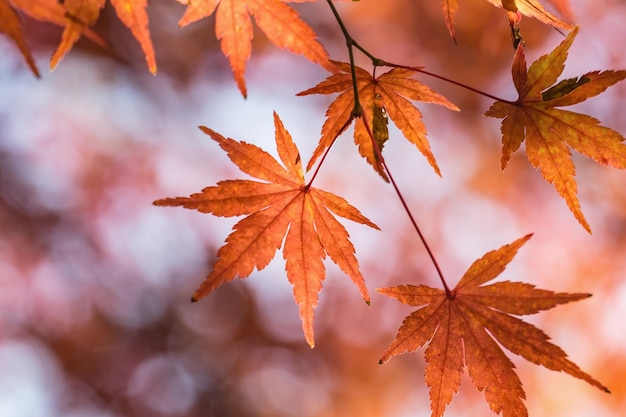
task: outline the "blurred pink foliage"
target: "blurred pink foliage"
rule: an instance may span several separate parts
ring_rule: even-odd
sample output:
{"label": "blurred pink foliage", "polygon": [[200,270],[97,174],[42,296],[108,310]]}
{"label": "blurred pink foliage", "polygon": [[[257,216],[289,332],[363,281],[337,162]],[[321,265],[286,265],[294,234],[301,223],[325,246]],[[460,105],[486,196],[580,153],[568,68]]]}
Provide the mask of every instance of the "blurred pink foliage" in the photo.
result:
{"label": "blurred pink foliage", "polygon": [[[368,308],[332,264],[316,316],[316,349],[310,350],[302,337],[298,317],[280,259],[244,281],[231,282],[201,302],[189,304],[189,297],[208,271],[233,222],[183,210],[152,207],[151,201],[169,195],[184,195],[238,174],[218,148],[195,128],[202,123],[229,137],[273,149],[272,110],[278,111],[305,156],[316,146],[329,98],[296,98],[293,94],[327,77],[322,69],[273,47],[257,35],[247,74],[249,99],[241,99],[213,34],[212,19],[179,30],[176,26],[184,7],[157,1],[148,8],[159,68],[157,78],[147,72],[141,51],[107,5],[95,29],[116,47],[107,52],[83,39],[54,72],[35,80],[14,45],[0,37],[0,415],[9,417],[218,416],[419,416],[429,414],[421,355],[406,355],[380,367],[377,362],[408,310],[377,295]],[[536,236],[504,276],[560,291],[591,292],[594,298],[536,318],[573,360],[611,388],[609,397],[571,378],[518,361],[530,415],[611,416],[626,408],[626,339],[623,322],[626,311],[626,193],[624,173],[577,160],[581,203],[595,233],[591,237],[582,232],[556,193],[518,154],[504,173],[499,171],[499,123],[481,116],[490,103],[479,96],[430,78],[419,79],[454,101],[462,110],[459,115],[420,104],[443,178],[437,178],[422,157],[392,131],[385,155],[452,286],[474,258],[527,232]],[[418,66],[514,100],[509,70],[512,54],[506,17],[485,2],[462,2],[456,29],[458,45],[451,43],[437,2],[393,0],[339,5],[353,36],[370,51],[389,61]],[[320,175],[320,184],[347,199],[383,228],[382,233],[351,227],[350,231],[370,292],[379,287],[408,283],[436,285],[435,273],[392,192],[356,154],[348,132],[333,149]],[[623,2],[607,0],[600,2],[571,1],[582,30],[567,62],[572,75],[599,68],[626,68]],[[346,60],[345,44],[324,1],[295,6],[320,36],[333,59]],[[579,108],[626,134],[626,87],[620,86]],[[62,31],[24,18],[25,33],[40,68],[44,68]],[[525,18],[521,30],[533,60],[562,39],[556,31]],[[489,415],[487,407],[465,383],[446,416]]]}

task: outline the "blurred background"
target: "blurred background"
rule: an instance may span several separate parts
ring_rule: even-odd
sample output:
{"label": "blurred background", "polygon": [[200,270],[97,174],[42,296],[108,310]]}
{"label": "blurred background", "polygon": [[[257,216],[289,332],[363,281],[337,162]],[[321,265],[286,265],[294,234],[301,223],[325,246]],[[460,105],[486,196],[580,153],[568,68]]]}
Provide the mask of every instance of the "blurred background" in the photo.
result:
{"label": "blurred background", "polygon": [[[368,308],[348,278],[330,261],[316,316],[316,347],[312,351],[305,342],[281,254],[264,270],[225,285],[198,303],[189,303],[190,296],[209,271],[217,251],[237,219],[223,219],[183,209],[152,207],[155,198],[188,195],[225,178],[246,178],[196,126],[205,125],[229,137],[254,143],[275,154],[272,111],[277,111],[306,160],[316,145],[330,97],[294,97],[328,76],[323,69],[273,46],[257,28],[247,69],[248,100],[241,97],[214,35],[214,16],[178,29],[185,8],[176,2],[152,0],[148,9],[159,75],[149,74],[140,47],[107,3],[94,29],[113,45],[109,52],[83,38],[53,72],[45,70],[63,29],[21,16],[26,37],[43,77],[36,80],[9,38],[0,38],[0,417],[350,416],[423,417],[431,415],[424,377],[423,351],[394,358],[383,366],[377,364],[404,317],[414,310],[377,294],[375,288],[403,284],[441,285],[392,188],[359,157],[349,131],[336,143],[315,184],[345,198],[383,229],[381,233],[357,224],[347,224],[373,301]],[[492,102],[481,96],[425,76],[416,77],[461,107],[460,114],[430,104],[419,104],[443,178],[437,177],[421,155],[392,126],[384,155],[452,287],[475,259],[530,232],[535,233],[501,277],[557,291],[594,293],[592,298],[526,318],[546,331],[575,363],[613,390],[611,396],[565,374],[551,372],[513,356],[527,395],[530,416],[619,416],[626,410],[626,175],[574,154],[581,205],[594,233],[585,233],[554,189],[529,165],[523,152],[515,154],[505,172],[500,172],[500,121],[481,116]],[[509,72],[513,52],[506,15],[483,0],[462,0],[457,18],[457,45],[449,37],[439,2],[406,0],[370,1],[337,4],[352,35],[375,56],[401,64],[416,65],[503,98],[516,99]],[[573,77],[595,69],[626,69],[625,1],[570,1],[581,31],[571,49],[564,76]],[[321,2],[293,5],[318,34],[334,60],[347,61],[346,45],[327,5]],[[626,135],[626,83],[574,108],[598,118],[606,125]],[[521,25],[529,63],[554,48],[564,36],[533,19],[523,18]],[[467,376],[445,416],[480,416],[493,415]],[[370,70],[370,63],[359,55],[358,64]]]}

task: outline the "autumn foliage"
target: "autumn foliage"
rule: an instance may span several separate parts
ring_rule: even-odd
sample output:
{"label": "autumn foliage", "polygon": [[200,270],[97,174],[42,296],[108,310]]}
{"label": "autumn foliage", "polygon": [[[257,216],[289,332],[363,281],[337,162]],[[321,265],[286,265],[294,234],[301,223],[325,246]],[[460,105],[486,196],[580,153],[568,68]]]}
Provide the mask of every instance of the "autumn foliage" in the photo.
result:
{"label": "autumn foliage", "polygon": [[[374,145],[368,133],[368,126],[374,137],[374,141],[381,151],[389,137],[387,123],[387,118],[391,119],[402,132],[405,137],[418,148],[439,176],[441,173],[426,137],[426,129],[420,112],[408,99],[442,105],[453,110],[459,110],[456,106],[445,98],[417,80],[411,78],[417,71],[413,69],[395,68],[375,78],[362,68],[354,67],[359,100],[364,113],[355,120],[354,141],[358,146],[360,154],[366,159],[383,178],[388,179],[374,149]],[[354,117],[352,111],[355,105],[355,94],[353,87],[350,64],[334,62],[342,73],[330,77],[316,86],[301,92],[296,95],[341,93],[330,105],[327,111],[327,119],[322,128],[322,136],[306,168],[311,169],[316,160],[329,148],[337,137],[347,128]]]}
{"label": "autumn foliage", "polygon": [[432,417],[442,416],[446,407],[460,387],[462,369],[466,366],[475,388],[483,393],[493,412],[507,417],[528,415],[522,401],[525,397],[521,382],[514,371],[512,362],[506,357],[496,341],[510,351],[523,357],[527,360],[552,370],[566,372],[591,384],[606,392],[607,388],[569,361],[561,349],[548,341],[548,337],[539,329],[512,316],[532,314],[553,308],[558,305],[587,298],[591,294],[569,294],[537,289],[532,284],[504,281],[485,286],[481,285],[496,278],[513,258],[520,247],[532,237],[528,235],[489,253],[474,262],[453,290],[443,290],[422,285],[418,286],[408,285],[377,289],[381,294],[392,297],[405,304],[422,307],[414,312],[404,320],[395,339],[382,356],[381,364],[396,355],[414,351],[428,343],[425,353],[427,365],[425,375],[430,391]]}
{"label": "autumn foliage", "polygon": [[571,157],[570,147],[599,163],[622,169],[626,168],[626,145],[618,132],[600,125],[598,120],[586,115],[563,110],[556,108],[576,104],[603,92],[608,87],[626,78],[626,71],[593,71],[576,78],[565,79],[555,83],[563,70],[568,50],[579,30],[575,27],[560,45],[549,54],[542,56],[527,69],[524,54],[523,44],[519,45],[514,56],[512,72],[513,82],[520,97],[514,102],[497,101],[487,112],[487,116],[503,118],[502,126],[503,144],[501,164],[504,170],[513,152],[517,151],[522,143],[526,141],[526,152],[530,163],[541,171],[543,177],[557,189],[576,218],[587,231],[592,232],[583,214],[577,196],[577,187],[574,178],[575,170]]}
{"label": "autumn foliage", "polygon": [[[420,105],[437,104],[455,112],[448,112],[451,122],[463,108],[426,85],[420,78],[430,76],[494,101],[484,115],[501,120],[502,153],[499,167],[504,171],[515,152],[524,147],[528,161],[556,190],[585,231],[592,233],[579,202],[572,149],[600,164],[620,169],[626,168],[626,148],[623,135],[588,115],[562,109],[596,96],[626,78],[626,70],[592,70],[574,78],[559,79],[580,28],[572,23],[573,14],[567,0],[551,0],[549,8],[536,0],[487,0],[502,11],[502,22],[511,30],[511,75],[517,99],[507,100],[425,69],[422,63],[398,63],[374,56],[352,36],[332,1],[317,1],[320,10],[331,11],[347,45],[347,54],[341,59],[331,60],[318,34],[286,0],[176,0],[186,7],[177,24],[181,28],[214,16],[215,34],[241,96],[247,97],[246,66],[252,52],[255,26],[277,47],[301,56],[331,73],[314,86],[295,94],[299,96],[336,94],[328,106],[320,135],[301,139],[317,141],[312,155],[304,159],[278,115],[273,113],[277,158],[253,143],[228,138],[208,127],[200,127],[227,155],[233,165],[253,179],[225,179],[186,197],[168,197],[153,201],[156,206],[177,206],[221,217],[239,217],[206,276],[190,298],[197,302],[232,280],[246,278],[267,267],[281,249],[287,279],[292,286],[306,343],[314,348],[314,314],[326,274],[325,258],[329,258],[354,283],[367,306],[371,300],[366,283],[377,285],[376,276],[364,277],[343,219],[381,230],[343,197],[313,186],[316,179],[333,168],[325,159],[338,139],[354,124],[352,136],[359,153],[394,190],[405,212],[407,226],[415,230],[435,271],[442,288],[427,286],[418,278],[406,277],[408,282],[376,291],[417,309],[404,319],[394,339],[379,359],[381,364],[400,354],[413,352],[425,346],[425,382],[429,389],[431,417],[441,417],[459,390],[464,369],[493,412],[508,417],[526,417],[525,393],[514,366],[502,348],[551,370],[564,372],[608,393],[610,389],[581,369],[537,327],[516,317],[536,313],[591,296],[586,293],[564,293],[540,289],[529,283],[497,279],[532,234],[485,254],[473,263],[454,288],[450,288],[406,199],[393,177],[393,161],[386,161],[383,151],[390,138],[389,119],[405,139],[419,151],[436,174],[445,178],[427,136],[427,128]],[[16,45],[33,75],[41,76],[22,29],[23,16],[63,27],[61,39],[48,64],[53,70],[82,36],[108,51],[112,45],[93,28],[106,4],[105,0],[0,0],[0,30]],[[157,74],[157,64],[149,27],[146,0],[110,0],[116,14],[142,48],[149,72]],[[526,45],[520,25],[523,16],[530,17],[563,32],[563,39],[556,47],[527,66],[525,55]],[[442,1],[443,20],[452,40],[457,40],[455,21],[460,5],[458,0]],[[359,52],[372,62],[371,71],[355,65],[354,55]]]}
{"label": "autumn foliage", "polygon": [[218,259],[208,277],[193,295],[192,300],[196,301],[207,295],[225,282],[249,276],[255,268],[260,271],[267,266],[284,242],[283,255],[286,262],[287,278],[293,286],[294,297],[299,307],[305,337],[310,346],[314,347],[313,314],[325,275],[325,268],[322,261],[327,255],[354,281],[366,303],[370,304],[370,298],[346,229],[337,220],[335,215],[379,229],[343,198],[305,184],[300,153],[278,117],[274,114],[277,150],[284,167],[265,151],[253,145],[228,139],[205,127],[200,128],[221,146],[232,161],[244,172],[265,182],[242,180],[221,181],[217,186],[205,188],[201,193],[185,197],[158,200],[154,204],[162,206],[180,206],[219,216],[232,216],[249,215],[234,226],[234,231],[226,240],[226,244],[218,252]]}

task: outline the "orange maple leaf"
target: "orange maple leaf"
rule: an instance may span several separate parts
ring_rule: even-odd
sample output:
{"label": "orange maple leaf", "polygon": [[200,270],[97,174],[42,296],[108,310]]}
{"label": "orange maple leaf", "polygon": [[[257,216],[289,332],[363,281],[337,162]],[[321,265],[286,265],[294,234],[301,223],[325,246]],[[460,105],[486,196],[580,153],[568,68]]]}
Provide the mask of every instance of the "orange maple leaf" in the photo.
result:
{"label": "orange maple leaf", "polygon": [[489,252],[473,263],[454,289],[448,294],[443,290],[422,285],[416,286],[409,285],[378,289],[380,293],[412,306],[424,306],[405,318],[394,340],[382,356],[380,363],[384,363],[396,355],[414,351],[428,343],[428,347],[425,351],[426,368],[425,373],[426,384],[430,387],[432,417],[441,417],[455,394],[459,390],[463,368],[467,366],[471,380],[478,391],[484,391],[486,400],[496,414],[502,413],[504,417],[527,417],[527,411],[523,401],[525,394],[513,364],[496,343],[530,361],[552,370],[565,372],[605,391],[610,391],[568,359],[566,353],[557,346],[549,342],[549,338],[543,331],[511,315],[524,315],[550,309],[558,305],[586,298],[591,294],[560,293],[539,289],[528,283],[504,281],[482,286],[502,273],[519,249],[532,235],[527,235],[497,250]]}
{"label": "orange maple leaf", "polygon": [[4,33],[16,44],[31,70],[39,79],[40,75],[36,65],[24,38],[21,26],[21,22],[18,15],[8,2],[8,0],[0,0],[0,33]]}
{"label": "orange maple leaf", "polygon": [[178,23],[181,28],[198,20],[216,13],[216,37],[221,40],[221,48],[224,54],[228,58],[237,84],[243,96],[246,97],[247,91],[245,80],[245,69],[247,60],[251,57],[253,33],[250,15],[254,16],[257,25],[274,44],[293,53],[302,55],[309,60],[322,66],[331,72],[335,72],[336,68],[332,65],[324,48],[317,40],[317,35],[298,15],[296,11],[279,0],[177,0],[188,5],[185,13]]}
{"label": "orange maple leaf", "polygon": [[601,93],[610,86],[626,78],[626,71],[592,71],[578,78],[566,79],[554,84],[563,70],[568,51],[578,31],[576,27],[552,52],[541,57],[527,70],[522,43],[517,48],[512,67],[513,82],[520,97],[514,102],[496,101],[486,113],[487,116],[503,118],[501,127],[503,147],[501,165],[504,170],[512,153],[518,150],[522,142],[526,139],[526,153],[531,164],[540,170],[544,178],[555,186],[576,218],[589,233],[590,228],[582,213],[578,199],[574,165],[571,159],[570,147],[599,163],[622,169],[626,168],[626,146],[623,138],[618,132],[602,126],[599,121],[586,115],[554,108],[576,104]]}
{"label": "orange maple leaf", "polygon": [[[538,0],[486,0],[490,3],[499,8],[503,8],[509,12],[515,13],[519,12],[523,15],[535,18],[544,23],[554,27],[569,30],[573,29],[575,26],[567,22],[548,12]],[[458,7],[459,0],[443,0],[442,5],[442,9],[446,23],[452,38],[456,39],[454,30],[455,16],[458,11]],[[569,3],[565,0],[549,0],[556,8],[569,18],[573,17]]]}
{"label": "orange maple leaf", "polygon": [[[82,34],[97,44],[104,48],[108,48],[108,43],[99,35],[87,26],[93,24],[97,18],[100,6],[95,8],[99,4],[105,0],[68,0],[63,4],[57,0],[8,0],[10,5],[36,20],[53,23],[59,26],[65,27],[61,43],[55,52],[51,60],[50,68],[54,69],[59,60],[67,53]],[[32,66],[22,47],[20,47],[32,71]]]}
{"label": "orange maple leaf", "polygon": [[[443,105],[450,109],[458,111],[458,107],[420,82],[411,78],[417,71],[413,69],[395,68],[375,78],[367,71],[359,67],[355,67],[359,101],[364,113],[364,117],[381,149],[388,135],[386,131],[386,117],[390,118],[408,140],[418,148],[439,176],[440,172],[426,136],[427,132],[420,112],[408,99]],[[327,119],[322,128],[322,135],[318,145],[307,165],[309,171],[315,162],[334,141],[349,125],[353,117],[355,103],[350,64],[332,61],[342,72],[332,75],[322,82],[311,88],[296,94],[300,96],[312,94],[324,94],[341,93],[330,105],[326,113]],[[354,137],[360,153],[384,179],[388,179],[374,150],[371,138],[362,119],[358,118],[355,124]]]}
{"label": "orange maple leaf", "polygon": [[[7,0],[13,7],[20,10],[34,19],[51,23],[64,27],[61,41],[51,59],[50,68],[54,69],[60,61],[64,57],[83,34],[103,48],[109,48],[108,42],[90,28],[97,20],[106,0],[67,0],[61,1],[57,0]],[[148,29],[148,17],[145,9],[147,5],[146,0],[110,0],[119,18],[131,31],[140,44],[144,52],[149,70],[155,75],[157,70],[154,51]],[[21,46],[19,47],[30,66],[31,65]]]}
{"label": "orange maple leaf", "polygon": [[49,68],[54,69],[59,62],[78,40],[81,36],[84,29],[93,25],[97,20],[101,10],[105,3],[105,0],[65,0],[62,4],[66,11],[65,24],[61,42],[52,56]]}
{"label": "orange maple leaf", "polygon": [[210,274],[193,295],[192,301],[199,300],[223,284],[237,277],[242,278],[248,277],[254,269],[261,270],[272,260],[277,249],[283,246],[283,256],[286,261],[287,278],[293,286],[294,297],[298,305],[305,337],[310,346],[314,347],[313,314],[325,275],[323,260],[327,255],[348,275],[357,286],[366,302],[370,300],[348,233],[332,214],[378,229],[378,227],[342,198],[305,184],[299,152],[278,116],[274,114],[277,150],[284,167],[270,155],[254,145],[224,137],[205,127],[200,128],[226,151],[229,157],[243,172],[267,182],[244,180],[229,180],[220,182],[188,197],[167,198],[153,202],[159,206],[178,206],[220,216],[248,215],[235,225],[225,244],[218,250],[217,259]]}
{"label": "orange maple leaf", "polygon": [[148,16],[146,10],[147,4],[147,0],[110,0],[116,11],[118,17],[131,31],[133,35],[139,43],[144,53],[149,70],[154,75],[157,71],[157,67],[154,50],[148,27]]}

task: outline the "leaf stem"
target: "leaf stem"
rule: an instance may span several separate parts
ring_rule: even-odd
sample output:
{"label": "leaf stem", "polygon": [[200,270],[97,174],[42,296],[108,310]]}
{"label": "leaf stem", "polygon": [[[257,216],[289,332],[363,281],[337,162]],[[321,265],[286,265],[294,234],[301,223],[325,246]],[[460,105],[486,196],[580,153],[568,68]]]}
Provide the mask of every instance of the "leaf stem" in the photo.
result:
{"label": "leaf stem", "polygon": [[331,144],[327,147],[316,168],[309,182],[305,185],[305,189],[309,189],[311,186],[326,158],[330,150],[336,141],[339,136],[345,131],[352,122],[355,116],[351,116],[344,124],[339,131],[336,137],[332,140]]}
{"label": "leaf stem", "polygon": [[414,67],[390,63],[383,61],[385,63],[381,65],[398,68],[410,69],[421,73],[441,80],[452,84],[465,89],[494,100],[514,105],[516,103],[512,101],[506,100],[483,91],[451,79],[444,76],[439,75],[426,70],[421,67]]}
{"label": "leaf stem", "polygon": [[515,102],[503,99],[446,77],[427,71],[420,67],[414,67],[391,63],[376,57],[358,43],[349,33],[345,25],[333,3],[332,0],[326,0],[344,36],[348,48],[355,99],[355,103],[353,111],[353,115],[358,117],[357,110],[360,106],[357,90],[355,69],[353,53],[353,48],[356,48],[371,60],[374,67],[381,66],[385,66],[399,68],[411,69],[468,90],[491,99],[504,102],[510,104],[515,104]]}
{"label": "leaf stem", "polygon": [[370,138],[377,158],[378,158],[383,166],[388,177],[400,201],[412,224],[427,252],[436,270],[448,297],[452,297],[452,292],[448,286],[440,267],[435,257],[419,227],[412,213],[391,172],[373,135],[373,133],[365,117],[361,117]]}
{"label": "leaf stem", "polygon": [[353,86],[354,102],[350,120],[363,114],[363,110],[360,103],[358,93],[356,72],[355,67],[354,60],[353,47],[357,46],[359,50],[364,51],[356,42],[349,33],[332,1],[333,0],[326,0],[344,36],[348,50],[351,73],[351,78]]}
{"label": "leaf stem", "polygon": [[[380,161],[384,168],[404,209],[427,252],[433,264],[442,283],[448,297],[452,297],[452,293],[445,279],[437,261],[418,225],[388,167],[382,155],[380,148],[374,138],[371,127],[365,117],[365,113],[360,103],[357,85],[357,80],[354,59],[353,48],[356,48],[369,58],[374,66],[374,70],[377,66],[386,66],[406,68],[411,68],[388,63],[374,56],[356,42],[349,33],[345,25],[333,3],[332,0],[326,0],[344,36],[348,50],[354,98],[354,105],[349,119],[340,131],[340,135],[354,119],[360,117],[362,120],[371,139],[376,156]],[[425,74],[433,76],[484,95],[484,93],[459,83],[437,75],[426,72],[422,70]],[[320,162],[312,178],[307,187],[311,184],[316,175],[332,144],[327,149]],[[498,100],[500,99],[487,95],[487,96]]]}

